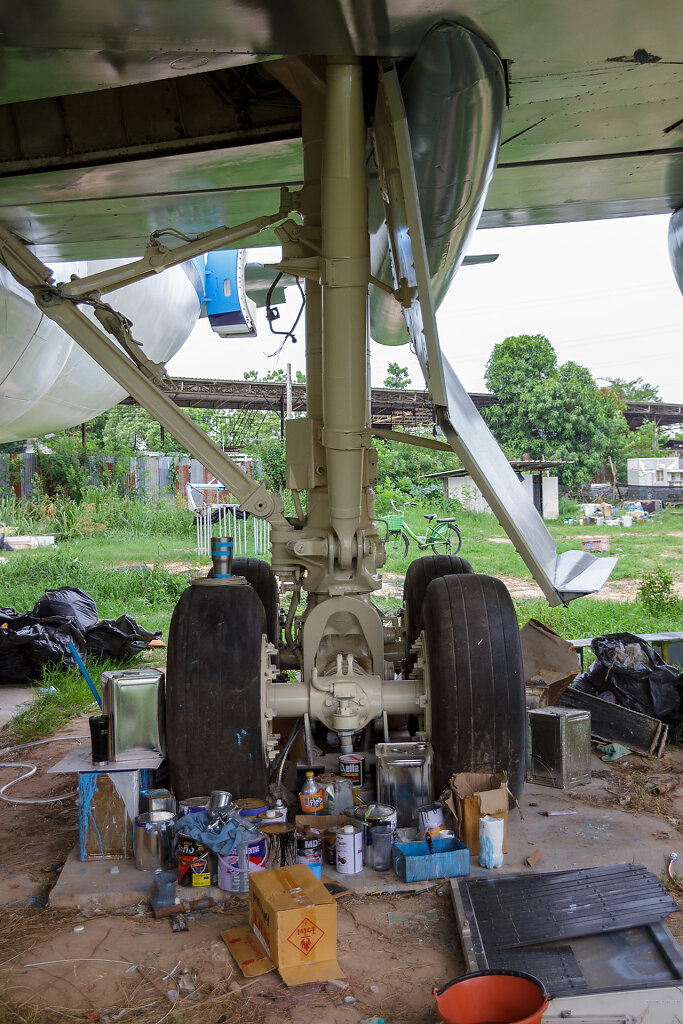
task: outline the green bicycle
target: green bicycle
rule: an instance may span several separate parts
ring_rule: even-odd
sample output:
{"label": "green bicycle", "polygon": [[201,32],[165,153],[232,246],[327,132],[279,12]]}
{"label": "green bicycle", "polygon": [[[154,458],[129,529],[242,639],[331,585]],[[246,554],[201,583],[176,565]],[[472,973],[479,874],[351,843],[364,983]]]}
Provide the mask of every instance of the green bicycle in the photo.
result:
{"label": "green bicycle", "polygon": [[[386,535],[384,539],[387,550],[398,556],[407,557],[411,539],[417,544],[420,552],[430,548],[436,555],[457,555],[462,544],[461,532],[454,518],[438,518],[435,513],[425,514],[424,518],[428,520],[428,529],[425,536],[418,536],[405,521],[403,509],[398,508],[394,501],[390,499],[393,512],[378,519],[386,524]],[[405,507],[417,507],[415,502],[405,502]]]}

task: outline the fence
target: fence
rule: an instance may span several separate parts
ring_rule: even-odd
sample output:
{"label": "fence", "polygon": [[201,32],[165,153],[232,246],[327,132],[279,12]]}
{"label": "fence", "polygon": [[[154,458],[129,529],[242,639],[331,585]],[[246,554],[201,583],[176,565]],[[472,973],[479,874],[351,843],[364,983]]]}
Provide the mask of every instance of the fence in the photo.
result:
{"label": "fence", "polygon": [[[270,527],[267,521],[253,517],[239,511],[239,506],[235,504],[210,504],[196,511],[197,554],[209,556],[212,536],[232,536],[234,544],[234,555],[239,556],[247,556],[251,554],[257,558],[268,553],[270,540]],[[253,548],[249,551],[249,541],[253,536]]]}

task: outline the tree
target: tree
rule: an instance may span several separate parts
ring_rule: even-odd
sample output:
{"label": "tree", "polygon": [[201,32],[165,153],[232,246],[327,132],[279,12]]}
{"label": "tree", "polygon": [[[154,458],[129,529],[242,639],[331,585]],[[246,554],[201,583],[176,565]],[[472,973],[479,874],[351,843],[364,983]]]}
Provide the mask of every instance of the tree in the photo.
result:
{"label": "tree", "polygon": [[395,362],[390,362],[387,368],[388,374],[384,381],[384,387],[389,388],[403,390],[407,389],[411,383],[408,369]]}
{"label": "tree", "polygon": [[512,337],[495,346],[486,368],[486,383],[502,404],[485,410],[484,415],[498,441],[510,457],[519,458],[527,451],[533,459],[569,462],[558,473],[562,482],[571,486],[580,486],[601,472],[611,457],[622,464],[629,431],[619,403],[614,396],[598,388],[588,370],[571,361],[558,367],[555,351],[547,338],[537,335]]}
{"label": "tree", "polygon": [[617,377],[603,378],[608,386],[604,389],[620,398],[623,402],[634,401],[661,403],[662,399],[659,395],[659,388],[646,382],[640,377],[630,381]]}

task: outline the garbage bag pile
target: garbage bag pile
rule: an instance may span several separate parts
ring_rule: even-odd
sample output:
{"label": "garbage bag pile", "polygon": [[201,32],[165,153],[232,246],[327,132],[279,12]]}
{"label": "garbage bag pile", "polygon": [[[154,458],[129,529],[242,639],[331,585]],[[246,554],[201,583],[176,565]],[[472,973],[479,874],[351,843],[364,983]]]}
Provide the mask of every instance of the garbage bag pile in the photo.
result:
{"label": "garbage bag pile", "polygon": [[73,644],[83,661],[88,655],[125,661],[146,648],[151,640],[160,637],[160,631],[150,632],[138,624],[131,616],[124,614],[116,620],[98,620],[97,606],[91,596],[78,588],[69,586],[45,592],[29,613],[19,613],[10,607],[0,608],[0,683],[26,684],[41,678],[44,664],[62,664],[68,668],[77,667],[68,645]]}
{"label": "garbage bag pile", "polygon": [[659,719],[674,730],[683,723],[683,675],[678,667],[666,663],[652,646],[639,637],[629,633],[620,633],[594,638],[590,646],[597,659],[576,679],[573,687],[630,709]]}

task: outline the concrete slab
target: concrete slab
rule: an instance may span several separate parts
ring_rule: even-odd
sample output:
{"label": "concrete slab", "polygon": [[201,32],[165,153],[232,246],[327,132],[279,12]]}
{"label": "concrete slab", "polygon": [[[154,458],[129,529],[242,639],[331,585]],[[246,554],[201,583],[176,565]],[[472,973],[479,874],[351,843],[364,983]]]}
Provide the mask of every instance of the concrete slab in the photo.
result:
{"label": "concrete slab", "polygon": [[[508,827],[508,852],[499,872],[508,873],[573,869],[627,862],[639,863],[659,877],[666,867],[670,853],[675,850],[683,860],[683,836],[666,820],[647,813],[638,813],[586,803],[585,799],[604,797],[604,779],[596,778],[589,785],[565,792],[529,783],[525,788],[521,804],[522,818],[517,810],[510,811]],[[120,909],[148,899],[152,876],[136,869],[132,860],[79,861],[77,849],[73,849],[50,896],[50,906],[80,909],[86,911]],[[341,875],[327,866],[323,873],[359,893],[389,893],[428,888],[433,882],[404,884],[391,871],[377,872],[367,867],[357,875]],[[181,894],[190,899],[209,894],[221,902],[230,897],[219,888],[195,890],[184,889]],[[533,869],[526,866],[526,857],[538,849],[543,856]],[[471,876],[489,875],[473,856],[470,867]],[[573,812],[564,816],[546,816],[543,811]],[[595,758],[596,770],[605,769],[601,762]]]}
{"label": "concrete slab", "polygon": [[33,688],[29,686],[14,686],[2,685],[0,688],[0,728],[7,724],[23,706],[27,704],[32,700]]}

